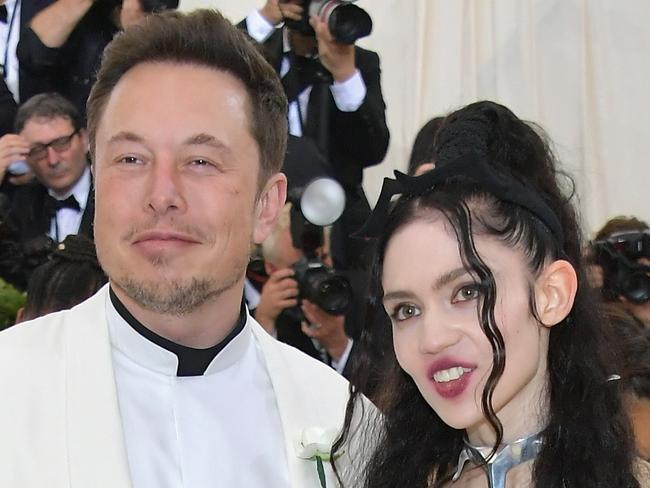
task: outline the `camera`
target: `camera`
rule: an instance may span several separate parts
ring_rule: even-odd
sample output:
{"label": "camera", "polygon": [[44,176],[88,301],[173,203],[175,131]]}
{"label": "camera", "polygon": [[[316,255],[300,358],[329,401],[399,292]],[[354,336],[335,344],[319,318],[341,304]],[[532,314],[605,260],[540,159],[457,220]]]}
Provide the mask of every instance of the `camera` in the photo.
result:
{"label": "camera", "polygon": [[304,9],[302,18],[298,21],[286,19],[285,24],[290,28],[308,35],[316,35],[309,22],[309,18],[313,15],[320,17],[327,24],[334,39],[341,44],[353,44],[357,39],[368,36],[372,30],[372,20],[366,11],[353,4],[354,0],[304,0],[302,4]]}
{"label": "camera", "polygon": [[641,258],[650,258],[650,231],[642,232],[628,232],[614,235],[606,239],[594,241],[592,245],[595,263],[601,266],[603,273],[603,296],[610,301],[618,299],[621,295],[631,302],[638,304],[643,304],[650,300],[650,267],[636,262]]}
{"label": "camera", "polygon": [[306,187],[293,189],[289,195],[289,200],[292,204],[290,215],[290,224],[291,236],[294,247],[301,249],[304,255],[293,267],[294,277],[298,284],[299,296],[312,302],[329,314],[340,315],[348,311],[352,298],[351,286],[347,278],[326,265],[317,255],[317,251],[324,243],[323,226],[333,223],[341,215],[345,202],[344,191],[337,182],[328,178],[320,178],[315,180]]}

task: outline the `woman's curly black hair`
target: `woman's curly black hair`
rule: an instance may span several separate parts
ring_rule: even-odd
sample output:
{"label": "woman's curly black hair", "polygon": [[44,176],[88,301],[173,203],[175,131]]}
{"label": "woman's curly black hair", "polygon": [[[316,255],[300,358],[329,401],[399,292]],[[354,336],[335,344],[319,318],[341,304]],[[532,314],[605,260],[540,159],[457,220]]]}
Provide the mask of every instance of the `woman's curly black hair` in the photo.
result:
{"label": "woman's curly black hair", "polygon": [[27,288],[27,299],[22,320],[29,320],[56,311],[68,309],[90,297],[107,282],[107,278],[100,266],[96,255],[94,242],[82,235],[70,235],[61,242],[48,261],[36,268],[31,275]]}
{"label": "woman's curly black hair", "polygon": [[[401,198],[395,203],[378,244],[373,269],[372,288],[367,321],[361,334],[359,358],[352,384],[344,431],[334,448],[340,450],[348,437],[359,395],[373,382],[378,382],[373,398],[384,415],[366,427],[375,440],[362,476],[366,488],[439,487],[448,482],[455,469],[465,433],[447,426],[422,397],[413,380],[399,367],[392,347],[390,323],[382,307],[381,269],[386,246],[397,230],[414,221],[428,218],[432,212],[441,212],[455,229],[464,266],[481,284],[483,296],[479,309],[479,322],[493,350],[493,367],[482,395],[482,410],[496,435],[495,450],[502,441],[503,428],[491,405],[491,397],[504,369],[507,352],[494,315],[494,306],[497,292],[493,275],[474,247],[473,235],[489,234],[524,253],[533,276],[538,276],[547,262],[558,259],[570,261],[578,276],[578,288],[571,313],[561,322],[550,329],[548,357],[548,406],[543,446],[533,465],[532,486],[539,488],[638,488],[633,467],[635,457],[629,422],[623,409],[619,382],[607,382],[611,367],[615,362],[608,347],[604,330],[607,326],[600,314],[598,304],[587,284],[582,257],[582,238],[577,214],[570,200],[574,197],[572,180],[560,170],[541,130],[519,119],[504,106],[485,101],[469,105],[447,116],[436,136],[434,147],[436,167],[446,165],[469,151],[485,157],[497,170],[510,175],[541,195],[558,217],[564,231],[563,243],[530,211],[494,197],[475,184],[456,180],[417,198]],[[531,314],[536,316],[532,288],[529,292]]]}

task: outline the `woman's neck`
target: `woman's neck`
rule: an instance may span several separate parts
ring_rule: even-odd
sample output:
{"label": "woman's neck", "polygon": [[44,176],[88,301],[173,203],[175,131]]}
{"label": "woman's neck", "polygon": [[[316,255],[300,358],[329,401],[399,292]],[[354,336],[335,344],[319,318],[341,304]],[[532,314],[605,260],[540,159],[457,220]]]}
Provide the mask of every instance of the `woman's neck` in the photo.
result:
{"label": "woman's neck", "polygon": [[[506,445],[541,431],[546,426],[548,408],[547,381],[546,368],[540,368],[539,373],[505,405],[496,412],[503,428],[503,437],[500,445]],[[468,442],[475,447],[493,447],[496,440],[496,434],[492,426],[484,419],[479,423],[466,429]]]}

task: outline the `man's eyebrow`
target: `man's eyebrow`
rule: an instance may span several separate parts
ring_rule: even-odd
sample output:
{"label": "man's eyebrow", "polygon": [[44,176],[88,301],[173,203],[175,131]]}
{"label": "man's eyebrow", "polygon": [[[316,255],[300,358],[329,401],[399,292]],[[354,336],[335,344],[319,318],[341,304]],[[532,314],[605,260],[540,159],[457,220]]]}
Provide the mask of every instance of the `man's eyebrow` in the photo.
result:
{"label": "man's eyebrow", "polygon": [[[183,141],[182,145],[206,145],[214,147],[218,149],[224,149],[228,150],[227,146],[212,135],[205,133],[199,133],[189,137]],[[126,141],[131,142],[142,143],[146,142],[143,137],[133,132],[127,131],[122,131],[109,138],[108,144],[112,143]]]}
{"label": "man's eyebrow", "polygon": [[[465,268],[459,267],[444,273],[435,279],[432,289],[437,290],[452,282],[462,276],[469,273]],[[416,296],[412,293],[404,290],[399,290],[391,292],[385,293],[383,297],[383,301],[387,301],[397,299],[410,299]]]}
{"label": "man's eyebrow", "polygon": [[215,137],[209,134],[205,133],[199,133],[189,137],[183,141],[183,145],[206,145],[211,146],[218,149],[224,150],[229,150],[228,146],[219,140]]}
{"label": "man's eyebrow", "polygon": [[127,131],[122,131],[112,136],[108,141],[108,144],[125,141],[141,143],[144,143],[144,138],[135,133]]}

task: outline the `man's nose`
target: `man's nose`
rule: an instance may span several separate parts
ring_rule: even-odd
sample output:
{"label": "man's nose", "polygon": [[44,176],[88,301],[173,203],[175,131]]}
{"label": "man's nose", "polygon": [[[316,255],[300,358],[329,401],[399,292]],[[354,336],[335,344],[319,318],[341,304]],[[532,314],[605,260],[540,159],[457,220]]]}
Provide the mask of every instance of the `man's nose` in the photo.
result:
{"label": "man's nose", "polygon": [[49,166],[53,166],[59,163],[60,161],[60,156],[53,148],[48,146],[47,149],[47,159]]}
{"label": "man's nose", "polygon": [[186,204],[183,189],[182,177],[176,165],[170,162],[160,161],[153,161],[150,167],[150,171],[148,177],[147,202],[147,206],[157,214],[164,214],[170,211],[179,210],[185,210]]}

